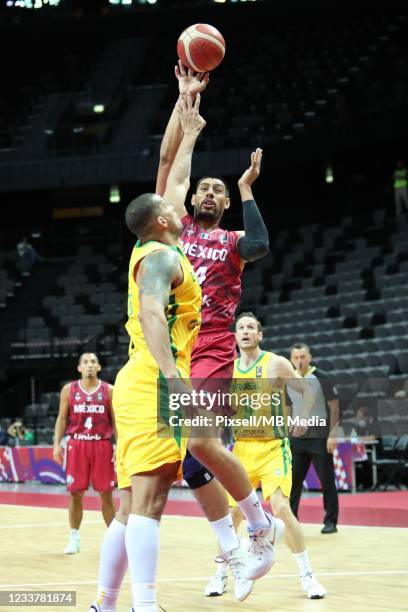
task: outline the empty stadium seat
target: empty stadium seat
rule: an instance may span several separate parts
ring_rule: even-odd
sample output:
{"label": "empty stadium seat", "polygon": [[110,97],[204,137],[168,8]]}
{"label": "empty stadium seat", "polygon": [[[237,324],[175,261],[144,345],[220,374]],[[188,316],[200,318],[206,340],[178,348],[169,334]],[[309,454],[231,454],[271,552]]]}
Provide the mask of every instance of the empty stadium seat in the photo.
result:
{"label": "empty stadium seat", "polygon": [[85,331],[87,336],[90,337],[94,337],[99,335],[103,333],[104,329],[103,325],[89,325],[84,331]]}
{"label": "empty stadium seat", "polygon": [[366,365],[371,367],[380,366],[382,365],[382,361],[380,356],[376,354],[365,354],[360,357],[365,360],[364,361]]}
{"label": "empty stadium seat", "polygon": [[45,326],[45,321],[43,317],[29,317],[27,320],[27,326],[31,328],[41,328]]}
{"label": "empty stadium seat", "polygon": [[52,415],[57,414],[59,410],[59,406],[60,398],[59,393],[54,392],[41,393],[41,403],[45,404],[49,406],[48,411],[48,415]]}
{"label": "empty stadium seat", "polygon": [[377,405],[378,415],[385,417],[402,417],[407,416],[406,404],[406,400],[400,399],[380,399]]}
{"label": "empty stadium seat", "polygon": [[52,445],[53,443],[54,430],[50,428],[37,428],[35,433],[36,435],[36,444],[41,445]]}
{"label": "empty stadium seat", "polygon": [[399,371],[403,374],[407,374],[408,372],[408,351],[402,351],[398,353],[396,353],[396,356],[398,364]]}
{"label": "empty stadium seat", "polygon": [[392,374],[396,373],[398,362],[396,355],[389,353],[384,352],[380,352],[376,355],[381,361],[381,365],[387,366],[389,369],[390,374]]}
{"label": "empty stadium seat", "polygon": [[39,404],[35,403],[33,404],[29,404],[25,406],[24,415],[24,416],[31,417],[43,417],[47,416],[49,408],[49,404]]}
{"label": "empty stadium seat", "polygon": [[381,436],[395,435],[395,437],[398,433],[396,428],[395,421],[391,418],[383,417],[379,417],[378,420],[379,425],[381,434]]}
{"label": "empty stadium seat", "polygon": [[379,398],[386,397],[388,392],[389,386],[389,380],[386,378],[380,378],[368,377],[363,383],[360,388],[358,392],[358,397],[373,397],[377,399]]}
{"label": "empty stadium seat", "polygon": [[0,418],[0,426],[3,430],[7,430],[8,428],[12,423],[12,419],[7,417],[2,417],[4,418]]}
{"label": "empty stadium seat", "polygon": [[81,339],[83,335],[81,327],[78,325],[70,325],[68,328],[68,334],[71,340],[72,339],[76,339],[74,338]]}
{"label": "empty stadium seat", "polygon": [[369,365],[364,358],[365,357],[359,356],[351,356],[349,360],[349,368],[354,369],[358,369],[363,368]]}

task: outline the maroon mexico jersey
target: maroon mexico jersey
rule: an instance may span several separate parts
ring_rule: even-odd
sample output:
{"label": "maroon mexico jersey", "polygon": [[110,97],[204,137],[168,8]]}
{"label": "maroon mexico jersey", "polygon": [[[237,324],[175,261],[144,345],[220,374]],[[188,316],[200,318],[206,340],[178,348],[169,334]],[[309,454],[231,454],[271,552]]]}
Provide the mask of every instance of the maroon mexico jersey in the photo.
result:
{"label": "maroon mexico jersey", "polygon": [[184,252],[190,261],[193,267],[202,289],[202,322],[201,329],[206,329],[228,328],[234,321],[235,311],[241,295],[241,277],[240,256],[236,248],[238,236],[236,232],[217,228],[207,231],[200,227],[191,215],[187,215],[182,218],[183,230],[181,240]]}
{"label": "maroon mexico jersey", "polygon": [[112,426],[110,409],[111,405],[109,394],[109,384],[100,380],[98,386],[89,393],[81,387],[81,380],[70,382],[69,399],[69,421],[66,433],[73,439],[91,441],[110,439],[112,435]]}

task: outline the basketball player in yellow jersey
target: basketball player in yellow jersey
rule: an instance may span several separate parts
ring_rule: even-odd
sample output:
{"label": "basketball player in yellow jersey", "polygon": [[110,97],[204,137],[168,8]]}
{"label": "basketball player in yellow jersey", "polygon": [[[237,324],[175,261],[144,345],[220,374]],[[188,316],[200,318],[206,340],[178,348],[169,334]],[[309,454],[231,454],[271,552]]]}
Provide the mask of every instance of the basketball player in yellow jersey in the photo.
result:
{"label": "basketball player in yellow jersey", "polygon": [[[261,483],[264,500],[269,500],[274,516],[283,520],[285,524],[286,541],[299,566],[301,585],[308,598],[317,599],[325,597],[326,592],[316,579],[310,566],[301,527],[291,510],[289,502],[292,482],[291,465],[291,456],[286,419],[285,384],[303,394],[303,413],[307,417],[314,402],[314,395],[308,384],[304,385],[287,359],[261,349],[259,345],[262,339],[262,328],[260,323],[251,312],[240,314],[236,321],[236,337],[241,356],[235,361],[231,393],[236,393],[238,400],[236,419],[248,417],[250,414],[258,416],[275,417],[274,425],[257,424],[234,428],[235,444],[232,453],[238,457],[248,474],[250,481],[255,489]],[[220,564],[216,574],[213,578],[213,595],[225,593],[227,578],[225,564]],[[243,516],[235,501],[229,495],[229,503],[231,508],[234,525],[238,529]],[[295,426],[292,434],[298,436],[304,434],[306,430]],[[249,396],[249,407],[243,405],[242,399]]]}
{"label": "basketball player in yellow jersey", "polygon": [[163,399],[168,408],[168,393],[190,391],[181,378],[189,378],[191,353],[201,322],[201,290],[191,265],[179,246],[182,225],[171,203],[187,193],[194,143],[205,123],[198,111],[200,99],[198,95],[194,107],[190,99],[184,106],[186,134],[164,198],[151,193],[141,195],[128,205],[125,216],[127,227],[139,237],[132,253],[129,266],[129,297],[127,330],[130,337],[129,360],[116,376],[112,399],[118,435],[116,459],[121,505],[111,528],[106,532],[102,545],[97,599],[88,610],[98,612],[115,611],[121,583],[128,563],[131,575],[133,612],[159,612],[155,589],[159,542],[159,524],[170,486],[181,476],[179,472],[183,455],[181,440],[174,436],[160,436],[160,430],[166,427],[166,419],[158,418],[158,399]]}

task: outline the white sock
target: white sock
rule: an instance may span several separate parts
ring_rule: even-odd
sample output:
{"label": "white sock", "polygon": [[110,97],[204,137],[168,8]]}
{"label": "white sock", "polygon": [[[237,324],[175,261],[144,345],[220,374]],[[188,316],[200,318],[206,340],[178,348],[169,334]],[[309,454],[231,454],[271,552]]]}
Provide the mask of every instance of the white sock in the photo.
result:
{"label": "white sock", "polygon": [[[134,612],[157,612],[158,608],[157,605],[154,585],[150,584],[141,584],[143,583],[133,584],[132,582],[132,587],[133,609]],[[155,597],[153,602],[152,597]]]}
{"label": "white sock", "polygon": [[116,608],[117,600],[121,589],[116,589],[102,588],[98,586],[98,595],[97,602],[102,612],[116,612]]}
{"label": "white sock", "polygon": [[70,540],[72,541],[76,541],[76,542],[80,540],[80,534],[79,529],[71,529],[70,532]]}
{"label": "white sock", "polygon": [[306,575],[307,574],[312,572],[312,568],[311,568],[308,556],[307,550],[306,550],[301,553],[293,553],[293,555],[298,565],[300,574],[301,577]]}
{"label": "white sock", "polygon": [[122,581],[127,569],[128,563],[125,542],[126,526],[114,518],[105,533],[101,546],[97,598],[97,602],[103,612],[114,612],[116,609],[116,605]]}
{"label": "white sock", "polygon": [[254,489],[248,497],[240,501],[236,501],[239,507],[245,516],[248,522],[248,526],[252,529],[255,529],[264,527],[269,526],[269,522],[262,507],[262,506]]}
{"label": "white sock", "polygon": [[221,562],[216,561],[216,575],[222,577],[227,576],[228,572],[228,570],[227,565],[225,561]]}
{"label": "white sock", "polygon": [[224,517],[216,521],[210,523],[211,527],[212,527],[219,544],[222,552],[227,552],[239,547],[239,541],[234,527],[232,517],[230,513]]}
{"label": "white sock", "polygon": [[132,514],[130,513],[126,530],[125,540],[130,572],[131,576],[132,586],[133,605],[135,612],[143,611],[144,612],[157,611],[155,584],[156,579],[159,545],[159,521],[148,517]]}

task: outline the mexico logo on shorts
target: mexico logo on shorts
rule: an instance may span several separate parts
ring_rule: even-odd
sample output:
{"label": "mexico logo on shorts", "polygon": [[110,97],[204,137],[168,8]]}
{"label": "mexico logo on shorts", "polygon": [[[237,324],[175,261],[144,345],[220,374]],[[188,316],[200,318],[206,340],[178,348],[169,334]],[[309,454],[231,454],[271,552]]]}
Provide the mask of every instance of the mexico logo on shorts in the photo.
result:
{"label": "mexico logo on shorts", "polygon": [[71,474],[67,475],[66,480],[67,485],[69,485],[73,484],[74,480],[74,478]]}

